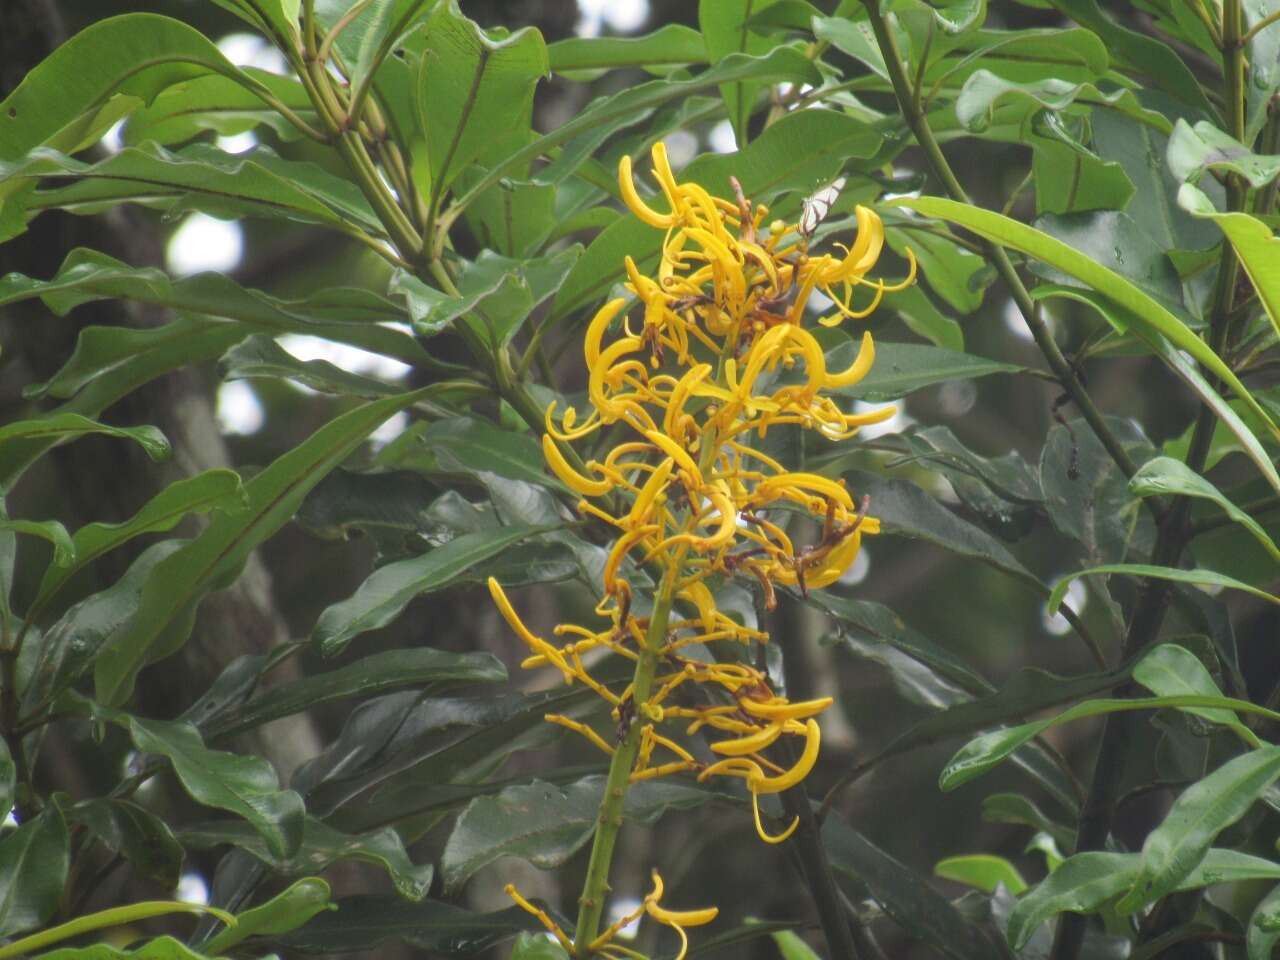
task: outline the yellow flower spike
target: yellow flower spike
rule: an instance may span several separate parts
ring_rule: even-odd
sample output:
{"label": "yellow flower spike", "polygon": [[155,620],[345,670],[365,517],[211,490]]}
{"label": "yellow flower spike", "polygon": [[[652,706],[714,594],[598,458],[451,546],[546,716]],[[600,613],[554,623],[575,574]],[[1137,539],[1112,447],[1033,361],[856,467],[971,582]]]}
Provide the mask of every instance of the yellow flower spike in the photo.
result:
{"label": "yellow flower spike", "polygon": [[716,481],[713,485],[707,488],[705,492],[708,499],[719,514],[719,527],[710,537],[694,540],[695,549],[702,554],[725,546],[733,537],[737,529],[737,512],[729,495],[724,481]]}
{"label": "yellow flower spike", "polygon": [[520,895],[514,885],[509,883],[504,888],[504,892],[520,907],[538,919],[543,925],[557,940],[570,956],[576,956],[576,951],[572,942],[565,932],[555,923],[545,911],[537,907]]}
{"label": "yellow flower spike", "polygon": [[761,729],[756,733],[742,738],[730,740],[723,740],[710,744],[711,751],[719,754],[729,756],[744,756],[756,753],[767,748],[781,736],[784,728],[782,723],[775,723]]}
{"label": "yellow flower spike", "polygon": [[619,186],[622,199],[630,211],[638,218],[649,225],[662,229],[670,228],[677,223],[679,218],[674,214],[660,214],[647,205],[637,192],[633,176],[631,158],[625,154],[619,162]]}
{"label": "yellow flower spike", "polygon": [[534,652],[543,655],[563,673],[566,683],[571,683],[575,674],[558,650],[541,638],[530,632],[513,608],[502,587],[495,578],[490,577],[487,582],[491,596],[502,615],[509,625]]}
{"label": "yellow flower spike", "polygon": [[646,481],[637,495],[630,512],[623,522],[623,526],[632,529],[645,523],[659,494],[664,490],[674,467],[674,461],[669,457],[663,460]]}
{"label": "yellow flower spike", "polygon": [[764,828],[759,809],[759,794],[752,790],[752,805],[754,821],[758,836],[767,844],[774,845],[786,842],[799,826],[800,820],[798,816],[793,818],[792,823],[780,835],[771,835]]}
{"label": "yellow flower spike", "polygon": [[618,571],[623,559],[635,544],[659,530],[656,525],[644,525],[631,530],[625,533],[615,542],[608,555],[604,569],[602,580],[606,594],[614,595],[619,589]]}
{"label": "yellow flower spike", "polygon": [[664,434],[656,430],[646,430],[643,436],[666,454],[688,475],[693,486],[698,489],[703,486],[705,482],[702,474],[697,465],[684,448]]}
{"label": "yellow flower spike", "polygon": [[748,786],[754,793],[765,794],[781,792],[799,783],[810,773],[816,762],[820,750],[821,732],[817,721],[811,718],[806,721],[806,744],[801,756],[795,765],[789,770],[775,777],[761,776],[748,779]]}
{"label": "yellow flower spike", "polygon": [[592,480],[578,473],[564,457],[555,441],[550,434],[543,434],[542,447],[545,459],[552,472],[573,491],[582,495],[600,497],[610,492],[614,485],[608,480]]}
{"label": "yellow flower spike", "polygon": [[831,389],[836,389],[851,386],[860,382],[870,370],[874,362],[875,356],[875,348],[871,333],[867,330],[863,335],[857,356],[852,364],[843,372],[834,374],[828,373],[826,377],[824,387]]}
{"label": "yellow flower spike", "polygon": [[666,145],[662,140],[658,140],[651,148],[652,171],[672,207],[673,213],[679,215],[681,211],[680,196],[680,189],[671,170],[667,154]]}
{"label": "yellow flower spike", "polygon": [[618,298],[608,302],[597,311],[588,327],[587,331],[584,337],[584,356],[587,368],[591,369],[597,364],[601,350],[601,343],[605,332],[627,302],[627,298]]}
{"label": "yellow flower spike", "polygon": [[744,711],[753,716],[771,720],[782,720],[810,718],[828,708],[834,701],[830,696],[801,702],[790,702],[780,697],[768,702],[763,702],[747,696],[740,699],[739,704]]}

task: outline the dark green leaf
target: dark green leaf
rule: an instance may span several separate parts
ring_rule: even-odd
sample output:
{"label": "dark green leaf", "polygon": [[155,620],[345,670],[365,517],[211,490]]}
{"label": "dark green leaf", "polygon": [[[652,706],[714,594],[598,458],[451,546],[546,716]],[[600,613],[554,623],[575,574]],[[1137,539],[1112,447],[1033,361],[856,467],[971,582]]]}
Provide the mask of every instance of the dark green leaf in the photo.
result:
{"label": "dark green leaf", "polygon": [[398,387],[373,378],[349,372],[326,360],[320,359],[301,361],[279,345],[275,339],[266,335],[252,335],[235,346],[220,358],[219,369],[222,379],[229,380],[262,378],[290,380],[322,393],[371,399],[392,395],[401,392]]}
{"label": "dark green leaf", "polygon": [[[971,379],[1002,373],[1019,373],[1026,367],[926,345],[876,341],[876,361],[867,376],[858,384],[831,392],[876,402],[897,399],[926,386],[957,380]],[[845,370],[856,357],[857,347],[849,340],[827,352],[828,369]]]}
{"label": "dark green leaf", "polygon": [[388,446],[379,458],[380,465],[407,467],[435,474],[449,474],[475,477],[478,473],[489,473],[538,485],[558,484],[545,468],[540,444],[529,434],[505,430],[486,421],[466,415],[433,422],[401,439],[400,443]]}
{"label": "dark green leaf", "polygon": [[987,822],[1022,824],[1033,828],[1051,837],[1060,847],[1069,849],[1075,845],[1075,832],[1047,815],[1029,798],[1021,794],[990,794],[982,800],[982,816]]}
{"label": "dark green leaf", "polygon": [[415,903],[392,897],[360,896],[337,900],[338,910],[317,915],[302,928],[275,939],[285,948],[303,954],[321,954],[368,952],[389,941],[400,941],[439,957],[468,956],[482,951],[522,931],[543,929],[537,920],[517,906],[487,914],[474,913],[448,903],[432,900]]}
{"label": "dark green leaf", "polygon": [[13,807],[15,792],[16,768],[6,741],[0,744],[0,809],[3,813],[3,818],[7,818]]}
{"label": "dark green leaf", "polygon": [[465,578],[476,565],[529,537],[545,531],[546,527],[518,526],[501,528],[494,532],[468,534],[449,541],[421,556],[389,564],[376,570],[351,597],[327,608],[317,622],[312,639],[324,656],[332,656],[342,651],[350,640],[361,634],[392,622],[412,599],[425,593],[436,591]]}
{"label": "dark green leaf", "polygon": [[1271,960],[1274,946],[1280,939],[1280,885],[1271,890],[1256,906],[1248,922],[1246,933],[1246,945],[1248,953],[1248,960]]}
{"label": "dark green leaf", "polygon": [[994,947],[978,928],[968,923],[949,901],[931,888],[926,880],[846,824],[833,812],[826,817],[822,829],[822,841],[833,868],[840,873],[865,885],[872,896],[910,937],[924,942],[953,960],[987,960],[994,955]]}
{"label": "dark green leaf", "polygon": [[348,535],[349,528],[384,528],[427,533],[434,527],[430,517],[435,487],[419,474],[411,471],[392,471],[375,473],[355,472],[340,468],[333,471],[312,490],[299,508],[296,521],[314,535],[327,539],[340,539]]}
{"label": "dark green leaf", "polygon": [[279,790],[275,771],[261,758],[207,749],[195,727],[187,723],[126,717],[124,721],[138,750],[168,758],[178,778],[192,798],[202,804],[231,812],[253,824],[275,857],[291,857],[301,845],[304,811],[301,797],[296,792]]}
{"label": "dark green leaf", "polygon": [[1246,813],[1262,792],[1280,777],[1280,747],[1265,746],[1233,759],[1180,794],[1162,823],[1146,837],[1143,847],[1141,865],[1132,890],[1116,905],[1121,913],[1130,913],[1172,892],[1203,860],[1216,836]]}
{"label": "dark green leaf", "polygon": [[232,515],[217,514],[201,534],[154,569],[144,588],[139,609],[126,626],[113,635],[100,651],[94,670],[98,701],[108,705],[121,703],[130,695],[136,674],[147,663],[168,655],[185,643],[199,601],[210,590],[226,586],[239,572],[251,550],[285,524],[313,486],[348,456],[377,427],[396,412],[431,393],[431,387],[375,401],[335,418],[299,445],[273,462],[245,485],[249,507]]}
{"label": "dark green leaf", "polygon": [[170,444],[157,428],[149,426],[131,427],[119,427],[101,423],[75,413],[54,413],[42,417],[14,422],[0,428],[0,447],[28,440],[49,440],[55,443],[90,434],[99,434],[135,440],[152,459],[158,461],[167,458],[171,452]]}
{"label": "dark green leaf", "polygon": [[427,648],[384,651],[338,669],[269,688],[220,719],[207,730],[210,736],[228,736],[273,720],[341,699],[370,696],[403,686],[414,686],[424,693],[457,684],[502,682],[508,676],[502,663],[486,652],[455,653]]}
{"label": "dark green leaf", "polygon": [[37,537],[46,540],[53,548],[53,565],[57,567],[66,567],[74,563],[76,559],[75,547],[70,536],[64,526],[59,521],[36,521],[20,519],[0,519],[0,529]]}
{"label": "dark green leaf", "polygon": [[[477,870],[505,856],[516,856],[546,870],[562,865],[593,836],[598,819],[605,778],[594,775],[562,788],[541,781],[505,789],[496,795],[474,799],[460,816],[441,857],[441,867],[446,889],[456,890]],[[708,790],[671,781],[656,780],[634,783],[626,793],[624,815],[627,822],[651,824],[669,810],[695,808],[717,797]]]}
{"label": "dark green leaf", "polygon": [[258,834],[242,822],[229,820],[189,827],[180,832],[182,843],[193,848],[208,848],[230,844],[247,851],[284,876],[321,872],[334,863],[349,860],[370,863],[383,868],[401,896],[409,900],[420,900],[427,894],[433,875],[431,863],[416,865],[412,863],[398,834],[391,827],[360,835],[345,834],[308,815],[304,823],[301,846],[293,856],[286,858],[275,857]]}
{"label": "dark green leaf", "polygon": [[890,226],[885,234],[888,245],[902,256],[907,247],[913,252],[919,264],[920,275],[932,290],[961,315],[971,314],[981,306],[985,289],[995,277],[994,269],[979,255],[949,240],[924,231],[895,229]]}
{"label": "dark green leaf", "polygon": [[177,885],[184,855],[183,848],[163,820],[133,802],[122,799],[99,798],[79,802],[67,810],[67,816],[74,823],[83,825],[109,849],[125,858],[140,875],[153,879],[170,890]]}
{"label": "dark green leaf", "polygon": [[51,803],[36,817],[23,824],[0,840],[0,935],[7,937],[41,926],[52,917],[62,896],[69,865],[69,835],[63,815],[56,805]]}

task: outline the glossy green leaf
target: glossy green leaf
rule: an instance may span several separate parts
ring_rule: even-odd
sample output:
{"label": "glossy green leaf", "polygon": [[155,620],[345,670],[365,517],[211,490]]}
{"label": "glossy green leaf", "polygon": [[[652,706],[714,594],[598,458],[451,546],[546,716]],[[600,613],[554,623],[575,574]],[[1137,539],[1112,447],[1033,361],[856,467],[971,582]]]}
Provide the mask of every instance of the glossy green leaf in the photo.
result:
{"label": "glossy green leaf", "polygon": [[[460,816],[441,856],[441,867],[446,889],[456,890],[477,870],[505,856],[516,856],[546,870],[562,865],[591,838],[597,823],[605,778],[595,775],[561,788],[542,781],[505,789],[498,794],[473,800]],[[634,783],[626,793],[624,815],[627,822],[651,824],[669,810],[688,809],[702,805],[717,796],[708,790],[672,781],[656,780]]]}
{"label": "glossy green leaf", "polygon": [[[892,202],[963,226],[994,242],[1009,246],[1046,263],[1089,285],[1130,312],[1127,316],[1131,323],[1156,333],[1189,354],[1243,396],[1252,400],[1247,390],[1235,375],[1212,350],[1164,307],[1127,280],[1067,245],[1033,228],[1004,216],[953,201],[935,197],[901,198]],[[1249,405],[1275,432],[1275,426],[1255,400]]]}
{"label": "glossy green leaf", "polygon": [[[852,387],[841,388],[831,392],[875,402],[898,399],[924,387],[957,380],[973,379],[996,374],[1021,372],[1027,368],[1019,365],[926,345],[907,343],[892,343],[876,340],[876,361],[866,377]],[[826,353],[829,370],[845,370],[856,357],[857,347],[847,340]]]}
{"label": "glossy green leaf", "polygon": [[1171,892],[1201,863],[1217,835],[1242,817],[1257,800],[1260,794],[1280,777],[1280,746],[1265,746],[1230,760],[1179,795],[1166,817],[1147,837],[1143,846],[1141,866],[1132,889],[1116,906],[1121,913],[1131,913]]}
{"label": "glossy green leaf", "polygon": [[[1248,46],[1248,82],[1244,83],[1247,102],[1245,140],[1253,142],[1267,118],[1269,105],[1280,86],[1280,27],[1273,21],[1253,36]],[[1251,30],[1276,11],[1274,5],[1270,0],[1245,0],[1241,3],[1246,27]]]}
{"label": "glossy green leaf", "polygon": [[457,416],[449,419],[436,421],[416,431],[406,433],[398,443],[388,445],[379,457],[379,465],[407,467],[434,474],[474,475],[488,473],[538,485],[558,485],[545,468],[540,444],[529,434],[505,430],[484,420],[468,416]]}
{"label": "glossy green leaf", "polygon": [[[372,82],[379,65],[395,45],[404,41],[405,35],[427,20],[438,0],[371,0],[348,24],[339,36],[336,44],[348,66],[346,73],[353,91]],[[354,4],[348,0],[321,0],[316,5],[317,19],[332,29]]]}
{"label": "glossy green leaf", "polygon": [[194,826],[179,832],[182,842],[190,848],[208,848],[230,844],[247,851],[285,877],[323,871],[335,862],[354,861],[372,864],[385,870],[400,896],[410,900],[420,900],[427,894],[433,875],[433,866],[429,863],[414,865],[399,835],[390,827],[358,835],[343,833],[308,815],[304,823],[301,846],[290,858],[275,857],[258,834],[243,822],[229,820]]}
{"label": "glossy green leaf", "polygon": [[222,954],[251,936],[268,936],[287,933],[300,927],[320,912],[337,909],[330,901],[330,887],[324,880],[316,877],[309,877],[297,881],[263,904],[238,914],[234,926],[225,927],[216,935],[201,945],[203,952],[213,956]]}
{"label": "glossy green leaf", "polygon": [[1063,912],[1089,913],[1129,887],[1137,876],[1138,864],[1136,855],[1099,852],[1087,852],[1070,857],[1019,901],[1010,915],[1008,933],[1010,943],[1016,951],[1025,946],[1038,926],[1046,920]]}
{"label": "glossy green leaf", "polygon": [[1142,564],[1106,564],[1069,574],[1056,583],[1046,604],[1046,609],[1051,613],[1057,610],[1066,594],[1070,582],[1081,577],[1100,574],[1121,574],[1138,577],[1151,577],[1177,582],[1235,589],[1241,590],[1273,603],[1280,604],[1280,598],[1265,591],[1211,570],[1199,569],[1188,570]]}
{"label": "glossy green leaf", "polygon": [[783,960],[821,960],[818,954],[810,947],[795,933],[789,930],[774,931],[771,935]]}
{"label": "glossy green leaf", "polygon": [[[902,255],[908,247],[915,256],[919,265],[919,275],[928,286],[960,315],[972,314],[981,306],[985,289],[995,278],[994,269],[979,255],[945,238],[924,231],[895,229],[890,223],[884,235],[892,250]],[[897,296],[889,298],[888,303],[894,306]],[[964,349],[962,342],[957,349]]]}
{"label": "glossy green leaf", "polygon": [[413,648],[377,653],[340,668],[269,688],[220,718],[208,729],[209,735],[226,736],[259,726],[278,718],[351,697],[367,697],[404,686],[413,686],[424,693],[457,684],[501,682],[507,678],[506,668],[491,654],[480,652],[455,653],[428,648]]}
{"label": "glossy green leaf", "polygon": [[207,528],[182,549],[156,566],[145,585],[138,612],[110,638],[99,653],[94,669],[98,701],[107,705],[123,703],[132,690],[137,672],[146,664],[174,652],[186,641],[198,603],[208,591],[227,585],[239,573],[251,550],[285,524],[315,484],[351,454],[373,430],[395,413],[433,392],[430,387],[364,405],[332,420],[305,441],[273,462],[244,485],[249,507],[234,514],[216,514]]}
{"label": "glossy green leaf", "polygon": [[431,173],[432,200],[436,202],[465,166],[476,160],[482,160],[513,131],[527,130],[535,85],[549,70],[546,48],[539,33],[531,28],[493,35],[462,15],[455,0],[436,8],[427,25],[419,105],[420,122],[425,134]]}
{"label": "glossy green leaf", "polygon": [[1055,78],[1046,78],[1032,83],[1014,83],[981,68],[967,79],[956,100],[955,109],[959,122],[970,130],[981,131],[988,123],[997,103],[1006,98],[1027,97],[1044,110],[1061,111],[1078,102],[1098,105],[1122,112],[1136,121],[1149,124],[1166,133],[1173,128],[1161,113],[1144,108],[1132,91],[1125,89],[1106,95],[1091,83],[1074,84]]}
{"label": "glossy green leaf", "polygon": [[67,815],[71,822],[82,825],[110,850],[124,857],[140,875],[153,879],[168,889],[176,888],[185,852],[166,823],[156,815],[129,800],[108,798],[95,798],[78,803],[68,808]]}
{"label": "glossy green leaf", "polygon": [[52,917],[63,894],[69,866],[69,835],[63,815],[55,804],[49,804],[41,813],[0,838],[0,935],[7,937],[41,926]]}
{"label": "glossy green leaf", "polygon": [[218,468],[174,482],[153,497],[130,519],[118,524],[92,523],[78,529],[71,541],[74,557],[71,563],[53,565],[46,571],[31,608],[43,608],[48,602],[76,572],[106,553],[142,534],[171,530],[185,515],[206,513],[214,509],[232,511],[243,504],[243,491],[239,475],[231,470]]}
{"label": "glossy green leaf", "polygon": [[1198,182],[1206,171],[1215,170],[1239,174],[1254,188],[1263,187],[1280,175],[1280,156],[1260,156],[1210,123],[1201,121],[1191,125],[1179,117],[1168,143],[1167,158],[1169,169],[1178,181]]}
{"label": "glossy green leaf", "polygon": [[1131,479],[1129,485],[1131,492],[1138,496],[1176,495],[1198,497],[1215,503],[1233,520],[1249,531],[1275,560],[1280,561],[1280,549],[1259,523],[1235,505],[1211,483],[1181,461],[1168,457],[1159,457],[1145,463]]}
{"label": "glossy green leaf", "polygon": [[1003,857],[983,854],[946,857],[934,866],[934,875],[974,887],[988,893],[993,893],[1000,884],[1016,896],[1021,895],[1027,888],[1027,884],[1013,864]]}
{"label": "glossy green leaf", "polygon": [[1246,947],[1248,954],[1248,960],[1271,960],[1274,946],[1280,941],[1280,884],[1258,902],[1248,922],[1246,930]]}
{"label": "glossy green leaf", "polygon": [[[1204,193],[1189,183],[1183,185],[1178,194],[1179,204],[1195,215],[1210,219],[1216,223],[1232,244],[1271,321],[1273,329],[1280,335],[1280,278],[1273,267],[1280,254],[1280,242],[1265,223],[1248,214],[1236,212],[1218,213]],[[1253,395],[1245,394],[1246,398],[1251,400]]]}
{"label": "glossy green leaf", "polygon": [[428,533],[434,526],[429,514],[436,488],[418,473],[405,470],[392,470],[366,473],[340,469],[333,471],[312,490],[299,508],[295,520],[311,534],[329,540],[347,539],[356,527],[374,531],[379,528]]}
{"label": "glossy green leaf", "polygon": [[99,943],[82,947],[66,947],[39,954],[37,960],[208,960],[208,955],[194,951],[173,937],[163,936],[148,941],[135,948],[119,948],[107,943]]}
{"label": "glossy green leaf", "polygon": [[549,528],[523,526],[501,528],[493,532],[469,534],[453,539],[421,556],[392,563],[375,570],[352,596],[329,607],[320,615],[312,635],[312,640],[324,656],[333,656],[341,652],[354,637],[392,622],[415,597],[438,590],[464,579],[475,566],[516,544]]}
{"label": "glossy green leaf", "polygon": [[[775,45],[771,39],[751,29],[747,21],[767,8],[774,0],[698,0],[698,23],[705,45],[707,58],[714,66],[731,54],[764,55]],[[748,125],[755,101],[761,90],[761,84],[744,81],[721,85],[721,91],[738,144],[748,143]]]}
{"label": "glossy green leaf", "polygon": [[[1221,697],[1222,693],[1208,670],[1197,656],[1183,646],[1166,643],[1153,648],[1134,668],[1133,679],[1157,696],[1191,695]],[[1215,724],[1227,726],[1254,748],[1260,745],[1257,738],[1231,711],[1193,708],[1187,711]]]}
{"label": "glossy green leaf", "polygon": [[979,928],[967,922],[949,900],[933,889],[925,879],[842,821],[833,810],[826,818],[822,826],[821,839],[832,867],[839,873],[864,884],[871,895],[911,938],[922,941],[941,954],[954,960],[986,960],[994,955],[994,947]]}
{"label": "glossy green leaf", "polygon": [[435,899],[414,903],[387,896],[358,896],[338,900],[338,911],[321,913],[299,929],[275,939],[287,950],[305,955],[366,952],[390,941],[403,942],[434,957],[470,956],[524,931],[543,930],[537,919],[515,906],[493,913],[475,913]]}
{"label": "glossy green leaf", "polygon": [[1003,78],[1020,83],[1038,80],[1050,76],[1074,83],[1100,79],[1110,65],[1106,47],[1093,32],[1080,28],[1042,28],[1013,30],[981,29],[946,38],[935,35],[933,47],[940,55],[932,56],[924,74],[926,89],[938,84],[948,88],[958,88],[977,70],[986,69]]}
{"label": "glossy green leaf", "polygon": [[201,804],[230,812],[248,821],[259,832],[272,854],[283,858],[294,854],[301,845],[304,813],[302,800],[296,792],[279,790],[276,774],[266,761],[256,757],[208,749],[194,726],[187,723],[146,719],[129,716],[123,720],[139,750],[165,757],[171,762],[174,772],[192,798]]}
{"label": "glossy green leaf", "polygon": [[12,422],[0,428],[0,450],[5,445],[22,441],[46,439],[57,443],[91,434],[98,434],[134,440],[139,444],[152,460],[164,460],[170,455],[171,449],[167,440],[157,428],[149,426],[131,427],[119,427],[95,421],[79,414],[55,412],[42,417]]}
{"label": "glossy green leaf", "polygon": [[[681,181],[698,183],[717,196],[732,196],[728,176],[737,176],[746,195],[755,201],[771,203],[776,195],[793,190],[808,195],[815,187],[833,178],[850,157],[868,157],[875,153],[881,141],[873,129],[851,117],[829,110],[813,109],[789,113],[736,154],[700,156],[681,171]],[[664,233],[627,215],[596,237],[576,264],[554,300],[553,313],[557,318],[583,305],[597,303],[624,274],[623,257],[630,254],[641,271],[652,271],[659,257]],[[637,157],[633,161],[638,182],[647,182],[649,159]],[[809,144],[809,149],[796,151],[795,143]]]}
{"label": "glossy green leaf", "polygon": [[76,561],[76,551],[70,535],[59,521],[38,521],[4,518],[0,522],[0,529],[36,537],[47,541],[53,548],[52,564],[57,567],[67,567]]}
{"label": "glossy green leaf", "polygon": [[1136,699],[1101,699],[1085,701],[1053,717],[990,732],[972,740],[953,756],[941,773],[939,782],[943,791],[953,789],[985,773],[1008,757],[1013,750],[1052,727],[1078,719],[1118,712],[1158,709],[1208,708],[1251,713],[1278,719],[1280,714],[1249,702],[1220,696],[1179,695]]}
{"label": "glossy green leaf", "polygon": [[[42,144],[72,152],[97,139],[120,116],[176,83],[214,72],[244,83],[253,82],[226,59],[212,42],[186,23],[149,13],[133,13],[101,20],[75,35],[24,77],[22,82],[0,105],[0,161],[15,161]],[[119,95],[124,101],[108,105],[109,98]]]}
{"label": "glossy green leaf", "polygon": [[651,33],[636,37],[573,37],[550,44],[547,49],[551,71],[578,80],[592,80],[607,70],[631,67],[638,67],[659,75],[669,72],[680,66],[706,62],[707,50],[701,35],[696,31],[682,24],[668,23]]}
{"label": "glossy green leaf", "polygon": [[292,381],[319,392],[338,396],[374,399],[400,393],[400,387],[373,378],[349,372],[325,359],[301,360],[286,350],[272,337],[261,334],[250,336],[227,351],[219,360],[219,371],[223,380],[260,379],[280,379]]}
{"label": "glossy green leaf", "polygon": [[[187,142],[208,129],[222,136],[233,136],[265,126],[283,140],[295,140],[302,134],[297,127],[242,84],[225,76],[215,74],[198,77],[175,84],[162,91],[151,104],[131,113],[121,133],[124,144],[132,146],[151,140],[164,146]],[[303,86],[298,80],[245,66],[242,71],[271,92],[274,97],[314,127],[320,126],[313,107]]]}

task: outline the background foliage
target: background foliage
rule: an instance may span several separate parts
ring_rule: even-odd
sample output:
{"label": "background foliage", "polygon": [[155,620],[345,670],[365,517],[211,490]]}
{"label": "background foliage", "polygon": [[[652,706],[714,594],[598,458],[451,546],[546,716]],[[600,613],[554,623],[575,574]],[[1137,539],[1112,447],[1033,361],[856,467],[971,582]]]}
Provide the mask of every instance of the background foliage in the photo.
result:
{"label": "background foliage", "polygon": [[[477,583],[497,575],[544,627],[588,607],[602,532],[573,520],[536,444],[545,402],[582,391],[576,357],[585,319],[621,279],[624,253],[651,268],[661,236],[619,213],[615,161],[665,137],[688,178],[726,196],[728,175],[785,215],[837,174],[848,180],[822,234],[847,241],[855,202],[877,205],[893,251],[919,257],[922,281],[873,315],[878,364],[848,399],[902,409],[885,431],[836,448],[785,440],[780,453],[867,493],[885,528],[849,582],[785,600],[771,620],[789,696],[836,695],[810,792],[822,827],[777,850],[755,843],[742,801],[674,781],[633,793],[613,888],[639,897],[654,860],[684,903],[711,889],[723,912],[694,949],[755,956],[827,954],[831,923],[853,923],[860,956],[1267,957],[1280,934],[1276,632],[1278,251],[1276,221],[1280,8],[1268,0],[848,2],[653,3],[643,24],[561,5],[257,0],[119,6],[18,0],[0,7],[0,401],[0,731],[0,800],[15,811],[0,843],[0,953],[167,957],[355,952],[506,955],[534,923],[500,893],[506,879],[572,913],[604,767],[540,717],[591,708],[577,688],[539,689],[515,669],[521,655]],[[190,269],[178,253],[215,253],[199,214],[237,223],[243,252],[217,273]],[[169,917],[177,882],[240,923]],[[842,896],[835,919],[804,879],[827,862]],[[325,37],[345,83],[314,62]],[[674,942],[643,934],[637,949],[669,956]],[[831,339],[832,363],[847,366],[848,338]],[[517,953],[540,957],[549,945],[522,937]]]}

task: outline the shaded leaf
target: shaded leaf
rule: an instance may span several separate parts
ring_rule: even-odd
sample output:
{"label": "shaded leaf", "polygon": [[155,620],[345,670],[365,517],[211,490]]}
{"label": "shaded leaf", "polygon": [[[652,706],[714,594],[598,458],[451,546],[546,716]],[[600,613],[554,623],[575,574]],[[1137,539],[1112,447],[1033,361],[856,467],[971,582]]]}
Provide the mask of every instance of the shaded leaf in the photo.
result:
{"label": "shaded leaf", "polygon": [[226,927],[202,945],[204,952],[218,956],[251,936],[270,936],[289,932],[303,925],[318,913],[335,909],[330,900],[330,889],[327,883],[319,878],[309,877],[296,882],[263,904],[238,914],[235,925]]}
{"label": "shaded leaf", "polygon": [[39,815],[23,824],[0,839],[0,934],[6,937],[41,926],[53,915],[62,896],[69,865],[69,835],[63,815],[56,804],[49,804]]}
{"label": "shaded leaf", "polygon": [[151,878],[171,889],[177,886],[184,854],[183,848],[166,823],[154,814],[129,800],[108,798],[95,798],[78,803],[67,810],[67,816],[74,823],[83,825],[109,849],[125,858],[140,875]]}
{"label": "shaded leaf", "polygon": [[1046,604],[1047,611],[1055,612],[1061,604],[1072,581],[1081,577],[1100,574],[1123,574],[1138,577],[1150,577],[1184,583],[1217,586],[1245,591],[1269,602],[1280,604],[1280,598],[1247,584],[1211,570],[1199,569],[1188,570],[1142,564],[1108,564],[1094,567],[1067,575],[1056,583]]}
{"label": "shaded leaf", "polygon": [[[281,140],[295,140],[302,134],[296,126],[242,84],[225,76],[215,74],[198,77],[168,86],[151,104],[133,112],[127,120],[121,134],[124,144],[136,145],[148,139],[165,146],[184,142],[207,130],[215,131],[219,136],[234,136],[266,125]],[[245,66],[242,71],[264,87],[278,100],[313,126],[319,126],[313,106],[303,86],[298,80]]]}
{"label": "shaded leaf", "polygon": [[373,378],[349,372],[325,359],[300,360],[279,345],[275,339],[267,335],[252,335],[235,346],[219,359],[219,373],[225,381],[258,378],[290,380],[322,393],[371,399],[400,393],[400,388]]}
{"label": "shaded leaf", "polygon": [[[916,344],[875,341],[876,361],[866,378],[853,386],[836,389],[832,393],[877,402],[897,399],[924,387],[951,381],[971,379],[1002,373],[1017,373],[1027,369],[1022,366],[941,348]],[[828,369],[846,370],[856,356],[857,348],[851,341],[841,343],[826,353]]]}

